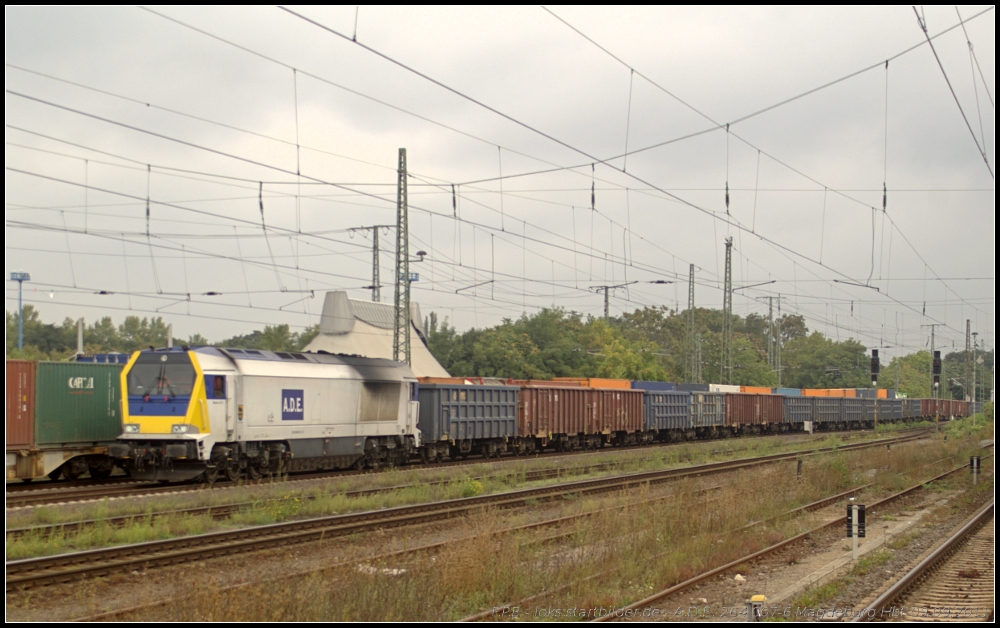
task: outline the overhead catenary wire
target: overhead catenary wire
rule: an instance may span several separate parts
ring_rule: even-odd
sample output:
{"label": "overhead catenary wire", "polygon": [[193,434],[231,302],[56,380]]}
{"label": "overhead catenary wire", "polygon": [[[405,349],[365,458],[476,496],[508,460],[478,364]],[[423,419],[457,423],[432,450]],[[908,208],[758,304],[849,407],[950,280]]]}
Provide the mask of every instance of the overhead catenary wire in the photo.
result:
{"label": "overhead catenary wire", "polygon": [[[597,159],[588,152],[572,146],[526,123],[520,121],[480,101],[436,80],[417,70],[367,45],[357,44],[376,55],[467,100],[484,108],[522,127],[584,156],[610,167],[606,160]],[[665,191],[631,173],[626,173],[631,177],[692,208],[702,212],[719,220],[720,218],[710,211],[687,200]],[[758,238],[776,248],[782,249],[796,256],[813,263],[818,263],[815,259],[779,243],[758,233]],[[347,39],[344,35],[329,27],[284,7],[278,7],[283,10],[334,35]],[[727,224],[727,229],[731,226],[743,230],[747,230],[745,226],[727,216],[722,221]],[[848,275],[827,265],[822,266],[846,279],[851,279]],[[706,115],[698,111],[699,115]],[[780,160],[775,160],[784,165]]]}
{"label": "overhead catenary wire", "polygon": [[928,44],[947,84],[949,90],[973,139],[976,146],[983,159],[991,177],[995,179],[992,167],[990,165],[984,147],[981,147],[978,140],[975,135],[962,106],[953,88],[928,32],[925,19],[922,18],[914,6],[913,8],[920,26],[927,39]]}
{"label": "overhead catenary wire", "polygon": [[[890,231],[890,238],[891,236],[891,229]],[[622,256],[623,258],[624,260],[624,255]]]}

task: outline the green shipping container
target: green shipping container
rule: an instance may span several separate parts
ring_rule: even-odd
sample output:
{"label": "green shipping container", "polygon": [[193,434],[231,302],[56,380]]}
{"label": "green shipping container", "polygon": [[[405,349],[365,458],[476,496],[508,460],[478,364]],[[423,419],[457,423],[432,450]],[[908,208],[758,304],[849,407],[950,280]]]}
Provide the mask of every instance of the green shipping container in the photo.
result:
{"label": "green shipping container", "polygon": [[35,443],[40,448],[52,448],[67,445],[89,445],[114,441],[121,435],[121,373],[124,365],[74,362],[40,362],[37,367],[36,384],[35,427]]}

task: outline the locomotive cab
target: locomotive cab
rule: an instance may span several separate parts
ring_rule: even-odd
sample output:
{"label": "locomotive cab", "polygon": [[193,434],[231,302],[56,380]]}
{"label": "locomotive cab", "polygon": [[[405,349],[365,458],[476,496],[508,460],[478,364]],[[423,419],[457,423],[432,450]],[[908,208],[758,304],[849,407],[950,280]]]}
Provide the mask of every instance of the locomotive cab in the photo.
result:
{"label": "locomotive cab", "polygon": [[[225,375],[203,375],[198,362],[191,351],[168,349],[135,353],[123,372],[123,431],[117,443],[109,448],[110,456],[122,460],[132,475],[140,479],[188,479],[203,473],[212,449],[213,417],[218,417],[225,426],[225,418],[218,416],[229,405],[225,397],[228,387]],[[206,397],[206,385],[213,387],[211,402]],[[216,390],[222,394],[222,400],[213,397]]]}

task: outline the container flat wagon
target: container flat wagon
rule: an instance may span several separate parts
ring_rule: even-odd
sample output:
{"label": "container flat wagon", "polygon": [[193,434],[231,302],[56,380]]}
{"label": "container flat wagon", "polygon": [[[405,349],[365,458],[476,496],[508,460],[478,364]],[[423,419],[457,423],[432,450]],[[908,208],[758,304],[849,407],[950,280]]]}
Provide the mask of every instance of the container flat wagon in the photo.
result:
{"label": "container flat wagon", "polygon": [[54,479],[63,476],[74,480],[88,473],[97,479],[109,477],[115,465],[108,455],[108,448],[122,433],[120,376],[123,365],[112,363],[7,361],[7,430],[6,471],[7,479],[31,480],[47,477]]}

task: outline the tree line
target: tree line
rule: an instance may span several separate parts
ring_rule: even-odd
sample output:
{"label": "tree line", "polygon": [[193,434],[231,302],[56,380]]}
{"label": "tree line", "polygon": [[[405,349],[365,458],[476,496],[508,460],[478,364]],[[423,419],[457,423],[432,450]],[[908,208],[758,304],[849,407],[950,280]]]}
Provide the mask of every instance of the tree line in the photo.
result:
{"label": "tree line", "polygon": [[[449,373],[460,376],[548,379],[555,377],[598,377],[675,382],[690,381],[690,324],[698,338],[701,382],[725,382],[722,355],[723,311],[697,308],[692,312],[649,307],[606,320],[553,307],[504,321],[493,327],[460,332],[432,312],[424,322],[427,347]],[[785,315],[775,320],[780,351],[780,377],[768,356],[768,318],[753,312],[745,317],[733,315],[733,384],[753,386],[804,388],[870,388],[870,357],[864,345],[852,339],[837,341],[809,329],[800,315]],[[77,346],[77,323],[68,317],[60,324],[43,323],[33,305],[24,306],[24,350],[17,351],[17,313],[6,312],[7,358],[66,360],[75,354]],[[107,316],[84,327],[85,353],[129,352],[167,345],[168,326],[161,317],[143,318],[128,315],[118,326]],[[213,342],[199,334],[173,341],[174,346],[217,346],[278,351],[301,351],[318,333],[318,325],[293,333],[287,325],[277,325]],[[909,397],[931,397],[929,351],[920,351],[883,363],[878,386],[897,389]],[[944,355],[941,396],[961,399],[972,382],[966,382],[964,350]],[[992,387],[993,352],[979,352],[978,399],[988,399]]]}
{"label": "tree line", "polygon": [[[23,351],[17,350],[18,332],[18,313],[6,312],[6,358],[42,360],[66,360],[77,353],[77,321],[67,317],[61,324],[51,324],[42,322],[38,311],[30,304],[24,306]],[[84,354],[117,352],[128,353],[150,347],[163,347],[167,345],[169,327],[162,317],[127,316],[122,323],[115,325],[111,317],[104,317],[84,327]],[[174,346],[199,346],[210,345],[226,347],[282,351],[301,351],[318,333],[318,324],[299,332],[291,332],[289,325],[275,325],[244,335],[239,335],[213,342],[198,333],[183,339],[175,337],[171,340]]]}

